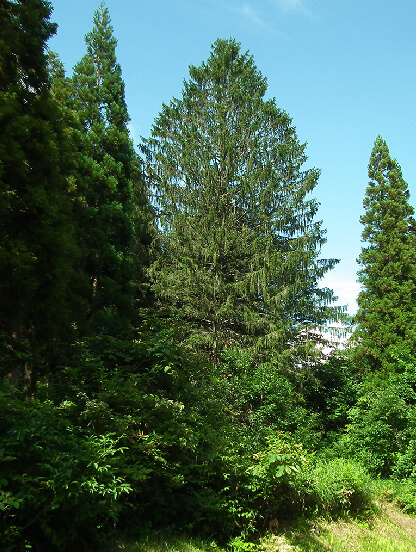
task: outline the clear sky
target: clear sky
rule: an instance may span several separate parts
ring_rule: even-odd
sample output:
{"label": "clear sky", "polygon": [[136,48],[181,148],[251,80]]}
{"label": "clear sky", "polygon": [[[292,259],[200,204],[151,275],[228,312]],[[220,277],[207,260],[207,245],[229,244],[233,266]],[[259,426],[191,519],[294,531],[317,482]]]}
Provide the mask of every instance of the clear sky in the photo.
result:
{"label": "clear sky", "polygon": [[[318,167],[323,172],[313,194],[321,204],[318,215],[327,230],[327,242],[320,257],[339,257],[340,263],[324,281],[338,294],[341,304],[349,304],[349,311],[354,314],[359,286],[356,282],[357,259],[361,248],[361,226],[362,202],[368,181],[367,166],[375,138],[380,133],[387,142],[391,154],[400,163],[411,194],[410,203],[416,207],[416,166],[415,143],[416,115],[416,0],[106,0],[118,43],[117,56],[122,69],[133,139],[137,145],[141,136],[148,137],[152,124],[162,105],[179,96],[190,64],[198,65],[209,57],[211,44],[218,38],[234,38],[241,42],[243,51],[250,51],[258,68],[268,80],[267,97],[275,97],[278,107],[287,111],[292,118],[300,140],[308,143],[307,152],[309,158],[305,168]],[[52,0],[53,11],[52,18],[59,26],[57,34],[50,42],[50,47],[59,54],[69,76],[74,65],[85,53],[84,35],[91,30],[93,13],[101,0]]]}

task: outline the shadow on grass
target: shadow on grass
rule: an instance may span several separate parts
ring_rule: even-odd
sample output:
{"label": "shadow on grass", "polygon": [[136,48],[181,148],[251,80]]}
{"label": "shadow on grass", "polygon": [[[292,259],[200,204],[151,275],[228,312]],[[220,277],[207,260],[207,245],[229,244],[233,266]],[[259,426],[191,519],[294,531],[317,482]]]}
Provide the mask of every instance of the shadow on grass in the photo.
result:
{"label": "shadow on grass", "polygon": [[[293,551],[302,552],[339,552],[350,551],[352,542],[357,546],[356,540],[359,536],[360,530],[359,531],[360,522],[370,528],[376,512],[372,511],[364,515],[352,518],[344,516],[341,516],[334,520],[316,519],[300,519],[295,522],[282,523],[277,534],[269,537],[262,542],[270,543],[270,548],[266,547],[262,548],[267,552],[276,549],[276,544],[279,544],[279,548],[287,552]],[[279,543],[279,535],[283,542]]]}
{"label": "shadow on grass", "polygon": [[154,535],[135,540],[135,542],[121,540],[115,543],[108,550],[108,552],[222,552],[222,549],[218,548],[214,543],[208,543],[196,538],[178,537],[159,534]]}
{"label": "shadow on grass", "polygon": [[[291,525],[282,524],[281,531],[287,544],[282,549],[288,552],[290,552],[290,549],[305,552],[333,552],[330,542],[326,543],[325,540],[329,540],[331,537],[330,532],[326,529],[321,528],[319,524],[309,521],[302,521]],[[270,539],[272,543],[278,535],[273,535]]]}

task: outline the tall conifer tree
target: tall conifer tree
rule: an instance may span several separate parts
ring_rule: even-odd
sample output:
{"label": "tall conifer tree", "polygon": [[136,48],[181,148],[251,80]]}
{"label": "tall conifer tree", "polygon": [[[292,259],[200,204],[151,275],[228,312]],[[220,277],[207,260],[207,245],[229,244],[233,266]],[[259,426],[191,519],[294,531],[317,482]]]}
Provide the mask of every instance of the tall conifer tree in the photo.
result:
{"label": "tall conifer tree", "polygon": [[48,358],[47,352],[52,350],[69,318],[68,297],[68,285],[74,249],[65,179],[61,173],[60,154],[57,139],[57,127],[58,112],[50,94],[45,51],[48,38],[55,32],[56,26],[49,22],[51,9],[48,2],[41,0],[11,1],[3,0],[0,6],[0,149],[0,327],[10,341],[17,347],[24,342],[28,344],[33,366]]}
{"label": "tall conifer tree", "polygon": [[87,53],[74,68],[72,108],[79,114],[79,161],[77,195],[80,243],[83,249],[83,270],[89,282],[87,295],[90,307],[90,319],[101,325],[97,319],[107,312],[123,316],[130,315],[132,298],[130,284],[132,273],[131,249],[133,236],[132,209],[133,189],[132,178],[137,174],[137,159],[128,131],[129,118],[125,101],[124,84],[115,51],[117,42],[114,36],[108,9],[102,4],[94,14],[92,31],[86,35]]}
{"label": "tall conifer tree", "polygon": [[289,116],[277,107],[274,99],[265,100],[266,80],[257,69],[251,56],[241,53],[239,43],[231,40],[216,40],[208,61],[199,67],[190,66],[190,79],[185,82],[182,97],[164,106],[154,124],[148,146],[152,154],[151,171],[160,210],[161,254],[151,268],[156,296],[192,323],[194,340],[204,349],[215,363],[221,350],[234,344],[252,344],[292,356],[297,356],[303,328],[321,324],[333,314],[328,306],[332,298],[331,290],[319,288],[318,281],[337,261],[318,259],[320,248],[325,241],[321,223],[314,221],[318,206],[316,200],[307,197],[317,183],[319,171],[301,169],[306,160],[305,146],[299,143]]}
{"label": "tall conifer tree", "polygon": [[364,357],[371,369],[376,370],[388,366],[394,353],[398,350],[415,353],[416,341],[416,226],[413,216],[414,210],[410,205],[408,187],[402,176],[401,168],[395,159],[391,158],[387,144],[382,137],[378,135],[371,154],[368,173],[370,179],[363,202],[365,212],[360,219],[364,227],[362,234],[363,241],[368,245],[363,247],[359,259],[361,266],[359,277],[363,287],[358,299],[359,309],[357,315],[358,328],[356,334],[359,339],[358,353]]}

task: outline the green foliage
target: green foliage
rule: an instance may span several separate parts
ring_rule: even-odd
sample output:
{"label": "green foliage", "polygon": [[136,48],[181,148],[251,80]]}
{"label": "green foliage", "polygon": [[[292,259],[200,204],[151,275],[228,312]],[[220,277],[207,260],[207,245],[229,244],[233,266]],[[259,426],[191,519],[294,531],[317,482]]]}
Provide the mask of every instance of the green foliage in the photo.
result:
{"label": "green foliage", "polygon": [[20,542],[51,547],[55,549],[65,550],[76,542],[96,542],[101,530],[116,523],[120,509],[119,502],[121,495],[129,492],[130,488],[119,471],[120,459],[124,449],[119,443],[120,439],[113,434],[92,435],[73,424],[67,414],[68,402],[55,406],[49,401],[22,400],[18,392],[7,385],[2,387],[0,398],[1,425],[0,430],[0,449],[4,476],[1,481],[0,497],[2,549],[11,550]]}
{"label": "green foliage", "polygon": [[319,440],[320,434],[319,430],[321,422],[318,414],[306,406],[303,388],[305,381],[300,381],[298,375],[291,378],[274,363],[257,363],[254,354],[236,349],[228,349],[221,354],[221,363],[217,366],[219,382],[217,398],[230,413],[235,423],[245,426],[254,446],[260,446],[264,443],[264,439],[273,431],[280,431],[291,432],[295,439],[309,446]]}
{"label": "green foliage", "polygon": [[138,515],[156,527],[180,522],[183,526],[193,527],[207,525],[207,519],[220,519],[220,499],[217,494],[218,473],[221,469],[218,452],[222,445],[221,426],[223,416],[219,407],[210,396],[210,383],[206,367],[176,347],[173,342],[177,329],[149,319],[138,338],[129,342],[106,336],[89,339],[77,345],[71,367],[65,367],[48,383],[48,392],[61,401],[65,400],[67,415],[85,431],[95,434],[115,432],[125,449],[122,460],[124,477],[132,489],[123,512],[123,524],[131,524]]}
{"label": "green foliage", "polygon": [[[323,363],[319,363],[309,368],[294,373],[295,384],[304,400],[306,411],[315,413],[318,418],[321,430],[319,443],[314,443],[315,447],[325,447],[333,440],[338,438],[339,434],[345,427],[348,422],[348,414],[350,410],[356,403],[361,387],[362,375],[353,364],[350,351],[335,353]],[[301,442],[306,442],[304,437]]]}
{"label": "green foliage", "polygon": [[283,434],[277,434],[268,438],[266,447],[254,455],[255,465],[249,468],[252,478],[251,483],[253,490],[257,496],[257,500],[259,511],[264,518],[268,521],[280,514],[287,515],[291,510],[299,512],[302,508],[298,495],[298,475],[302,472],[307,470],[312,461],[312,456],[305,450],[301,444],[291,441],[290,436]]}
{"label": "green foliage", "polygon": [[248,542],[242,537],[238,536],[233,538],[229,541],[228,546],[232,551],[233,552],[251,552],[256,551],[257,547],[254,543]]}
{"label": "green foliage", "polygon": [[394,362],[393,352],[397,346],[408,353],[414,353],[416,340],[416,269],[413,259],[416,243],[414,211],[408,202],[409,194],[407,184],[403,179],[401,169],[397,161],[391,158],[386,142],[379,135],[375,142],[369,165],[369,176],[370,180],[363,203],[365,212],[361,219],[364,228],[362,236],[368,246],[362,248],[360,256],[361,270],[359,274],[363,289],[358,298],[359,310],[356,317],[358,324],[356,335],[359,340],[356,356],[363,359],[372,370],[391,367]]}
{"label": "green foliage", "polygon": [[190,528],[212,526],[220,521],[222,500],[218,494],[218,474],[221,470],[219,455],[221,414],[202,382],[209,383],[203,368],[174,346],[173,339],[176,329],[160,327],[150,335],[144,331],[141,339],[126,341],[106,336],[91,338],[74,346],[71,364],[63,367],[39,384],[37,401],[24,401],[16,390],[6,385],[0,410],[5,424],[0,433],[0,447],[8,464],[8,481],[1,480],[2,503],[6,514],[2,522],[10,546],[26,537],[29,542],[49,542],[52,549],[63,550],[82,541],[92,542],[117,524],[122,527],[134,527],[137,516],[146,521],[141,528],[179,524]]}
{"label": "green foliage", "polygon": [[251,469],[253,474],[260,482],[259,488],[264,481],[271,481],[276,484],[276,481],[289,482],[292,476],[300,471],[300,467],[305,464],[307,460],[302,445],[291,443],[284,439],[284,434],[267,438],[267,448],[253,457],[259,463]]}
{"label": "green foliage", "polygon": [[241,546],[252,538],[254,531],[268,529],[269,523],[276,519],[281,521],[298,516],[313,516],[317,515],[334,516],[351,512],[358,512],[369,508],[373,499],[372,484],[369,474],[360,464],[350,460],[317,458],[314,453],[309,452],[288,433],[276,433],[268,437],[265,443],[254,455],[249,452],[249,442],[244,449],[240,443],[240,449],[224,460],[226,485],[222,492],[224,499],[222,524],[232,538],[233,546]]}
{"label": "green foliage", "polygon": [[408,479],[404,478],[399,480],[395,478],[390,478],[386,479],[378,479],[373,481],[373,486],[378,497],[382,497],[383,500],[388,501],[396,505],[405,512],[412,515],[416,514],[416,485],[413,478]]}
{"label": "green foliage", "polygon": [[407,444],[407,446],[402,454],[399,455],[392,470],[393,476],[399,479],[410,479],[416,483],[416,439],[410,439]]}
{"label": "green foliage", "polygon": [[58,110],[50,94],[45,47],[47,39],[55,32],[56,26],[49,22],[51,8],[48,2],[41,0],[18,2],[7,0],[1,4],[0,56],[1,60],[0,91],[0,124],[2,131],[0,139],[0,286],[2,297],[0,309],[0,330],[8,336],[8,344],[21,352],[23,342],[27,343],[31,362],[26,365],[27,373],[33,372],[28,386],[33,392],[36,381],[36,370],[43,364],[51,363],[59,345],[67,336],[71,318],[69,301],[72,270],[71,259],[76,256],[77,249],[71,219],[71,205],[68,201],[66,183],[60,158]]}
{"label": "green foliage", "polygon": [[338,458],[330,460],[319,460],[310,473],[311,480],[310,482],[311,490],[307,491],[311,496],[308,497],[309,502],[312,498],[313,507],[317,513],[334,515],[338,513],[362,510],[369,507],[373,498],[372,483],[369,475],[366,469],[358,463],[348,460]]}
{"label": "green foliage", "polygon": [[[154,292],[162,304],[183,316],[192,332],[192,343],[216,364],[223,348],[253,346],[269,357],[274,349],[287,363],[300,362],[314,352],[313,340],[300,339],[301,329],[310,324],[318,325],[336,314],[329,306],[333,292],[318,287],[318,281],[337,261],[318,259],[320,247],[325,241],[321,223],[314,220],[319,204],[308,196],[318,182],[319,170],[303,170],[302,166],[306,160],[305,146],[299,143],[290,117],[276,106],[275,100],[265,100],[266,82],[248,53],[242,53],[238,42],[231,40],[216,40],[207,62],[198,67],[190,66],[190,79],[185,82],[182,98],[164,106],[152,129],[152,137],[146,142],[150,155],[149,174],[156,191],[161,241],[160,253],[151,268]],[[288,342],[293,343],[293,350],[289,351]]]}
{"label": "green foliage", "polygon": [[[25,3],[6,0],[1,6],[0,58],[2,59],[2,69],[0,75],[0,90],[13,90],[26,99],[43,90],[47,81],[47,74],[44,53],[45,44],[51,35],[55,34],[57,25],[49,21],[51,10],[50,4],[42,0],[31,0]],[[22,31],[24,31],[25,39],[23,40]]]}
{"label": "green foliage", "polygon": [[[145,146],[149,155],[149,182],[155,192],[158,221],[150,274],[159,312],[141,311],[140,328],[133,332],[132,298],[146,299],[145,267],[149,262],[150,212],[139,161],[129,137],[124,87],[108,10],[102,4],[95,14],[93,31],[86,36],[87,52],[69,80],[56,56],[49,54],[50,88],[45,55],[45,41],[54,31],[47,1],[6,2],[0,5],[0,121],[5,131],[0,140],[0,285],[5,299],[0,308],[0,352],[3,371],[12,385],[2,382],[0,397],[0,546],[8,552],[33,547],[52,550],[100,549],[112,529],[151,530],[176,526],[225,541],[235,551],[249,551],[254,547],[246,539],[274,519],[306,514],[332,514],[366,507],[371,499],[369,478],[358,459],[373,473],[407,480],[405,507],[414,508],[416,477],[416,369],[408,355],[413,343],[413,268],[406,262],[414,249],[412,211],[398,165],[390,159],[384,142],[378,138],[370,165],[371,184],[366,197],[363,236],[371,245],[361,255],[364,290],[360,298],[359,351],[373,367],[390,367],[388,373],[364,378],[344,355],[317,365],[316,336],[308,331],[337,315],[331,290],[318,288],[319,280],[337,261],[317,258],[325,235],[320,222],[315,222],[318,203],[309,197],[320,175],[316,169],[304,170],[305,145],[299,144],[291,119],[270,100],[265,100],[266,80],[234,40],[216,40],[207,63],[191,68],[181,99],[164,105]],[[18,382],[25,372],[29,379],[37,365],[39,378],[36,396],[21,393],[35,382]],[[324,460],[313,452],[329,441],[336,443]],[[390,315],[392,301],[400,306]]]}
{"label": "green foliage", "polygon": [[340,437],[339,443],[335,448],[340,454],[356,458],[365,465],[372,474],[386,476],[390,475],[394,472],[399,477],[409,475],[409,463],[413,457],[413,442],[415,438],[416,373],[414,362],[403,359],[396,360],[395,367],[396,372],[383,377],[379,374],[369,375],[364,379],[359,397],[356,404],[349,412],[349,423],[346,428],[346,433]]}
{"label": "green foliage", "polygon": [[[114,36],[108,9],[102,4],[94,15],[92,31],[86,35],[87,53],[75,67],[72,82],[72,93],[66,102],[69,108],[77,114],[76,128],[77,156],[74,175],[76,216],[79,239],[82,247],[81,270],[85,277],[85,299],[89,306],[89,317],[97,331],[114,332],[114,325],[118,318],[131,317],[132,297],[133,263],[138,272],[145,258],[132,262],[132,250],[137,254],[143,253],[142,246],[147,202],[139,168],[139,163],[130,138],[128,127],[129,118],[125,101],[124,84],[115,51],[117,42]],[[133,207],[133,198],[137,202]],[[133,247],[133,238],[137,241]]]}

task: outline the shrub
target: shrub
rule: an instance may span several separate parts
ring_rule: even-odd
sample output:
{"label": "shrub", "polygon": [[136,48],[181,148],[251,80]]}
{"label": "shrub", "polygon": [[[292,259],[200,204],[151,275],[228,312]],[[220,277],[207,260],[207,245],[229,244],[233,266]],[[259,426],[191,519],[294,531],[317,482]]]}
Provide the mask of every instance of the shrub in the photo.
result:
{"label": "shrub", "polygon": [[379,479],[373,482],[373,484],[378,496],[385,500],[395,503],[408,514],[416,514],[416,483],[410,479],[411,480],[397,480],[390,478],[388,479]]}
{"label": "shrub", "polygon": [[411,458],[412,454],[410,446],[411,440],[415,438],[415,407],[412,403],[413,392],[401,374],[396,374],[385,380],[381,379],[376,376],[369,376],[363,386],[363,392],[357,403],[349,412],[349,423],[346,428],[346,432],[335,446],[335,451],[338,455],[356,459],[369,470],[372,475],[384,477],[390,476],[395,470],[396,462],[402,457],[402,467],[398,470],[405,471],[406,455]]}
{"label": "shrub", "polygon": [[5,385],[0,395],[0,446],[2,474],[0,485],[0,543],[4,551],[13,550],[18,544],[26,543],[27,548],[38,543],[43,548],[65,550],[76,543],[97,543],[97,539],[104,528],[116,522],[119,512],[119,497],[130,490],[129,485],[125,483],[119,469],[119,458],[123,450],[114,434],[90,435],[71,424],[65,414],[66,404],[56,407],[52,403],[25,399],[20,393]]}
{"label": "shrub", "polygon": [[307,473],[313,463],[313,456],[305,450],[301,444],[293,442],[290,434],[278,433],[267,438],[267,444],[265,448],[253,456],[255,464],[248,469],[251,475],[251,487],[254,493],[256,508],[265,522],[279,515],[284,517],[295,512],[299,513],[303,508],[303,499],[300,492],[300,482],[303,478],[302,474]]}
{"label": "shrub", "polygon": [[308,500],[310,506],[316,513],[325,514],[336,514],[342,512],[355,511],[369,507],[373,496],[371,479],[364,467],[354,461],[339,458],[330,460],[319,460],[310,472],[309,477],[309,489],[304,489],[309,496]]}
{"label": "shrub", "polygon": [[406,450],[402,454],[398,455],[397,459],[393,467],[392,472],[393,477],[397,479],[410,479],[416,484],[416,439],[411,439],[408,444]]}
{"label": "shrub", "polygon": [[319,414],[308,409],[302,393],[299,388],[303,386],[297,382],[293,383],[279,368],[274,362],[258,363],[252,354],[235,349],[230,349],[222,352],[222,360],[217,369],[221,379],[217,398],[231,414],[233,423],[251,429],[251,447],[259,448],[263,446],[268,435],[279,431],[294,435],[294,440],[304,443],[308,446],[314,446],[320,438],[321,420]]}
{"label": "shrub", "polygon": [[[266,529],[274,518],[280,520],[302,515],[334,515],[368,508],[371,504],[373,494],[371,478],[365,469],[357,462],[340,459],[326,460],[318,459],[299,443],[294,442],[292,434],[279,432],[268,437],[265,446],[251,457],[251,464],[242,470],[243,465],[250,457],[247,447],[244,456],[239,460],[240,470],[229,483],[225,493],[224,518],[234,514],[234,537],[239,531],[242,542],[257,529]],[[240,546],[240,540],[233,539],[233,548]]]}
{"label": "shrub", "polygon": [[[119,504],[121,509],[119,525],[130,528],[134,525],[158,527],[176,524],[189,529],[206,525],[219,526],[223,518],[221,490],[222,486],[220,453],[225,440],[221,408],[211,396],[211,376],[208,367],[202,364],[194,357],[174,345],[174,330],[162,327],[141,334],[126,342],[107,336],[94,337],[77,344],[72,365],[49,377],[48,386],[49,393],[57,404],[66,404],[65,414],[74,426],[92,435],[111,434],[120,439],[119,443],[124,449],[119,468],[132,491]],[[140,516],[141,524],[134,523]]]}

